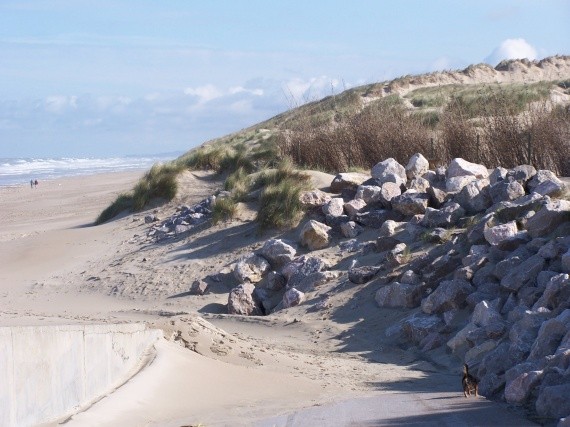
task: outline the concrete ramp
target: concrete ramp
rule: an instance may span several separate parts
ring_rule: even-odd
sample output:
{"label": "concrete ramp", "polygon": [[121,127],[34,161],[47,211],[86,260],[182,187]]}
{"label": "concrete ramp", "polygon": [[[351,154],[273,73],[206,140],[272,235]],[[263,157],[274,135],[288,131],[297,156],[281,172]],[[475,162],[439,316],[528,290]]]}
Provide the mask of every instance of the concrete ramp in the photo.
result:
{"label": "concrete ramp", "polygon": [[0,426],[28,426],[57,419],[74,412],[119,385],[136,372],[143,362],[144,357],[162,335],[161,331],[148,329],[142,324],[104,324],[94,325],[0,327]]}

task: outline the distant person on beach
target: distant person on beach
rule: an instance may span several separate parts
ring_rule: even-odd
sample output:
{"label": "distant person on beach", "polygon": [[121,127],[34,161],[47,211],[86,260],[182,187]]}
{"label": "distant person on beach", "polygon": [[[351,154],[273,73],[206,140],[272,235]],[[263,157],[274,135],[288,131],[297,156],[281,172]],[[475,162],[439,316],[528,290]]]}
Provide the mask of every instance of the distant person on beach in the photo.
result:
{"label": "distant person on beach", "polygon": [[37,178],[34,182],[34,186],[37,187],[38,186],[38,182]]}
{"label": "distant person on beach", "polygon": [[34,186],[34,181],[32,180],[30,180],[30,186],[33,190]]}

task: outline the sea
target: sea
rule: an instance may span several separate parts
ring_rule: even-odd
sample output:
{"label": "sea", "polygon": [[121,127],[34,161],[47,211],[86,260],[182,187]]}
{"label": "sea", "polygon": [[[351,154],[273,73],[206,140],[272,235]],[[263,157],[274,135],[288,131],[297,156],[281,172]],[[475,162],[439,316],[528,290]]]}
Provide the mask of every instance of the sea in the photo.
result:
{"label": "sea", "polygon": [[183,153],[173,153],[142,156],[102,157],[58,157],[50,158],[46,157],[38,158],[0,158],[0,186],[10,186],[29,185],[30,180],[38,180],[38,182],[60,178],[78,176],[90,175],[102,173],[142,170],[149,169],[153,164],[167,162],[176,158]]}

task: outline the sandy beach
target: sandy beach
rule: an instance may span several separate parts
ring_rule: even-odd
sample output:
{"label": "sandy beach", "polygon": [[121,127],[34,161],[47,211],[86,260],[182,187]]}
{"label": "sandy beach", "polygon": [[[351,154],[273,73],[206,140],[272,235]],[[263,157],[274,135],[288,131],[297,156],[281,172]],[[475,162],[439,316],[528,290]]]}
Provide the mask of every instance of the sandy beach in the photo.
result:
{"label": "sandy beach", "polygon": [[[393,346],[384,333],[385,327],[404,314],[397,310],[378,310],[372,292],[343,280],[334,281],[316,291],[315,299],[326,292],[329,297],[328,308],[315,312],[306,304],[263,317],[245,317],[226,315],[227,294],[234,284],[230,280],[212,281],[206,295],[188,295],[192,281],[227,274],[234,260],[260,246],[260,238],[247,205],[238,219],[226,224],[203,227],[162,244],[149,238],[144,216],[151,212],[162,219],[173,213],[180,204],[198,203],[221,185],[216,176],[206,173],[186,173],[181,179],[181,192],[173,202],[144,212],[124,216],[100,226],[92,226],[94,219],[118,194],[130,190],[143,172],[107,174],[42,182],[35,190],[28,186],[0,188],[0,326],[28,325],[141,322],[162,330],[165,338],[156,343],[154,361],[116,390],[111,389],[102,399],[61,418],[70,426],[109,426],[258,425],[262,426],[357,425],[489,425],[489,420],[502,425],[530,425],[518,410],[482,398],[465,399],[461,391],[459,364],[443,351],[437,364],[422,359],[418,353]],[[319,254],[343,266],[346,261],[332,249]],[[263,235],[294,238],[293,233]]]}

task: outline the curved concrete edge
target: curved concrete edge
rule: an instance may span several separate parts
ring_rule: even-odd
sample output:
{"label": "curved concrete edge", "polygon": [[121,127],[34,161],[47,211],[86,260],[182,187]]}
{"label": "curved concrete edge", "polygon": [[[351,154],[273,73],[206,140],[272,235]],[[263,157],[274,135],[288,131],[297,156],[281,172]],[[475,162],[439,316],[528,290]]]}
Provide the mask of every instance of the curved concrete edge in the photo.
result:
{"label": "curved concrete edge", "polygon": [[0,327],[0,412],[0,426],[26,426],[53,420],[74,412],[125,381],[140,368],[141,359],[162,335],[162,331],[148,328],[143,324],[103,324],[95,325]]}

